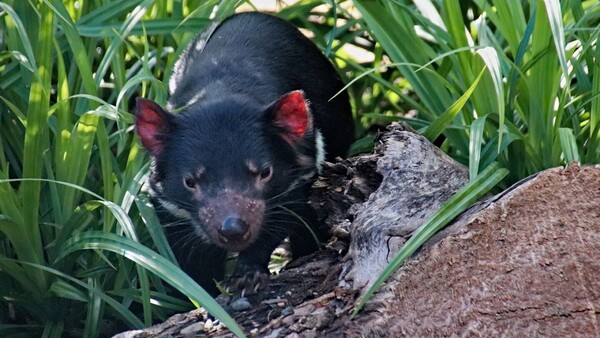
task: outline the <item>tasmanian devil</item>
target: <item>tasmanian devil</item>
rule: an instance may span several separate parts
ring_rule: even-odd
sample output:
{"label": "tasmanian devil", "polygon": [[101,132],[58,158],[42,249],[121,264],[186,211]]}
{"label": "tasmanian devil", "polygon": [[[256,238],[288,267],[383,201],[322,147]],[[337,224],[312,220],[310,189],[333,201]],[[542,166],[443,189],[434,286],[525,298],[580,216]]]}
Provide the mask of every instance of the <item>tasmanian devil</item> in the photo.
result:
{"label": "tasmanian devil", "polygon": [[223,278],[224,262],[228,251],[239,252],[237,265],[228,284],[234,291],[251,292],[264,287],[268,277],[267,265],[273,250],[289,235],[293,255],[305,254],[318,247],[312,234],[322,234],[315,222],[312,208],[307,205],[308,191],[323,160],[345,155],[353,138],[353,127],[348,95],[344,92],[335,96],[344,86],[331,64],[313,43],[287,22],[270,15],[258,13],[242,13],[230,17],[219,24],[214,24],[192,41],[176,63],[169,84],[169,97],[166,109],[147,99],[137,98],[135,125],[143,145],[151,155],[153,161],[149,180],[150,196],[178,262],[185,271],[210,293],[218,293],[215,283]]}

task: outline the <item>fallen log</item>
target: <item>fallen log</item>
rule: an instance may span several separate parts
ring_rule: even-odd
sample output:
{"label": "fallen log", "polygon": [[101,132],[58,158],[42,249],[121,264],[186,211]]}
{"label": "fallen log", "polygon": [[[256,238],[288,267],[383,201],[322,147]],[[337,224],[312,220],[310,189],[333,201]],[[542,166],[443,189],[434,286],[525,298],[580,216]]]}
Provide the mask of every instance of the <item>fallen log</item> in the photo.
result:
{"label": "fallen log", "polygon": [[[591,336],[599,334],[598,313],[600,304],[600,166],[577,166],[551,169],[522,181],[504,192],[480,202],[435,236],[385,283],[354,320],[350,321],[349,314],[358,298],[416,228],[422,224],[446,200],[468,180],[467,170],[404,125],[396,123],[378,139],[374,152],[326,165],[323,175],[315,184],[311,201],[322,221],[330,225],[334,236],[323,251],[294,261],[272,279],[269,291],[250,300],[252,308],[232,314],[249,335],[269,337],[446,336],[532,336]],[[191,335],[230,337],[229,333],[200,309],[188,314],[173,317],[165,323],[124,337],[175,337]]]}

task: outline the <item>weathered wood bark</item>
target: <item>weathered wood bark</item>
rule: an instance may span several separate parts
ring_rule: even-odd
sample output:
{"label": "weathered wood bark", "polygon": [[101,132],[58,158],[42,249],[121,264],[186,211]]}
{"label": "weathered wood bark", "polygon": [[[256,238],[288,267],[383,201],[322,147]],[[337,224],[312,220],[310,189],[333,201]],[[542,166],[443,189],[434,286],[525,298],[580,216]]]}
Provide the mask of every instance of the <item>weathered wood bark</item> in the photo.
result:
{"label": "weathered wood bark", "polygon": [[[269,337],[302,337],[497,336],[600,336],[600,324],[597,317],[600,307],[600,166],[571,166],[566,169],[552,169],[523,181],[501,194],[478,204],[433,238],[391,278],[353,321],[349,321],[349,312],[355,304],[358,294],[363,291],[412,232],[467,180],[467,171],[420,137],[401,125],[395,125],[379,141],[374,154],[355,157],[326,167],[324,174],[314,186],[314,195],[311,200],[322,220],[333,227],[334,237],[324,250],[291,263],[283,272],[273,277],[270,289],[259,297],[250,299],[251,310],[234,313],[236,319],[249,335]],[[170,319],[167,323],[127,336],[132,337],[175,337],[191,335],[232,336],[216,324],[190,326],[195,322],[207,323],[207,316],[202,310]]]}
{"label": "weathered wood bark", "polygon": [[341,284],[346,286],[349,280],[352,287],[365,290],[370,286],[396,253],[416,229],[427,221],[430,217],[447,199],[468,182],[468,169],[455,161],[436,147],[425,138],[416,134],[403,124],[394,124],[383,137],[375,152],[381,154],[378,160],[376,170],[383,178],[380,186],[356,212],[356,217],[352,225],[350,250],[346,258],[348,262],[345,267],[349,270]]}
{"label": "weathered wood bark", "polygon": [[459,220],[445,230],[445,237],[422,252],[400,269],[369,305],[366,312],[356,321],[349,324],[344,331],[347,336],[380,335],[393,337],[436,336],[546,336],[555,337],[600,335],[599,311],[600,307],[600,166],[581,167],[573,165],[565,169],[558,168],[543,172],[515,187],[498,198],[491,199],[483,210]]}

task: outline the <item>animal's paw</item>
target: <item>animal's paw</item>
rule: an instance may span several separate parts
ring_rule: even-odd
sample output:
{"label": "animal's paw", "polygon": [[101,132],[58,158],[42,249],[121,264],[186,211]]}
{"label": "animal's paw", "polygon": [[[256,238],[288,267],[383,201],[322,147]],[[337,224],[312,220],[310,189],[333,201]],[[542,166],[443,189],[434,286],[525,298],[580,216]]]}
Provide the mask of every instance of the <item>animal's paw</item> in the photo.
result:
{"label": "animal's paw", "polygon": [[241,298],[250,295],[255,294],[266,289],[269,283],[269,273],[255,270],[254,271],[250,271],[240,276],[235,276],[230,277],[227,283],[227,292],[234,294],[239,294]]}

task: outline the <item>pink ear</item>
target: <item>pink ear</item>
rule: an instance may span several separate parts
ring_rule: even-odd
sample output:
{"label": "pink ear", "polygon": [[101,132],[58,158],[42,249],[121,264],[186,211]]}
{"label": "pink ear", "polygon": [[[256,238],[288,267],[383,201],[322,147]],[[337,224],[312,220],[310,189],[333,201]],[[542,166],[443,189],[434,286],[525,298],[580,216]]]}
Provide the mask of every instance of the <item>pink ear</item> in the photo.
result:
{"label": "pink ear", "polygon": [[163,147],[163,141],[160,137],[170,130],[170,119],[167,113],[156,103],[150,100],[142,98],[137,98],[135,113],[136,119],[135,124],[142,143],[152,156],[156,157],[161,154]]}
{"label": "pink ear", "polygon": [[285,131],[284,137],[289,141],[297,140],[297,138],[301,138],[307,131],[311,131],[313,126],[312,116],[309,110],[307,101],[305,100],[303,91],[297,90],[288,93],[279,98],[271,107],[274,114],[274,123]]}

